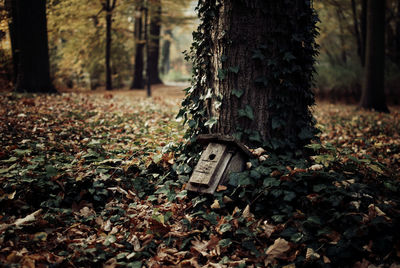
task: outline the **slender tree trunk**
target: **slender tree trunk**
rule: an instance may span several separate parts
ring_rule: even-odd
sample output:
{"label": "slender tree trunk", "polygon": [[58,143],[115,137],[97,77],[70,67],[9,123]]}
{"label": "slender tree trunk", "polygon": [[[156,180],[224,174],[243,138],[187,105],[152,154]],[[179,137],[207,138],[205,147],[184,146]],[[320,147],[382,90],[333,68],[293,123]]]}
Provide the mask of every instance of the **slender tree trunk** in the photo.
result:
{"label": "slender tree trunk", "polygon": [[112,74],[110,62],[111,52],[111,45],[112,39],[111,34],[112,20],[112,16],[110,12],[107,12],[106,17],[106,51],[105,55],[106,73],[106,89],[108,90],[112,90]]}
{"label": "slender tree trunk", "polygon": [[164,75],[168,73],[170,69],[170,49],[171,43],[170,38],[172,38],[172,31],[169,29],[165,31],[165,35],[166,37],[163,44],[162,49],[162,58],[161,63],[162,69],[161,67],[162,72]]}
{"label": "slender tree trunk", "polygon": [[16,83],[15,90],[18,92],[36,92],[51,93],[56,91],[51,82],[50,77],[50,72],[48,48],[47,26],[46,13],[46,0],[38,0],[32,1],[20,0],[16,0],[17,11],[13,20],[15,20],[17,26],[16,31],[16,38],[18,45],[19,52]]}
{"label": "slender tree trunk", "polygon": [[394,39],[395,55],[395,62],[398,68],[400,68],[400,0],[398,0],[397,3],[396,23],[395,35]]}
{"label": "slender tree trunk", "polygon": [[361,62],[363,62],[362,50],[362,46],[361,39],[360,29],[357,11],[357,6],[355,0],[351,0],[352,11],[353,19],[354,31],[354,35],[356,39],[357,45],[357,53]]}
{"label": "slender tree trunk", "polygon": [[366,57],[364,76],[365,74],[360,105],[363,108],[384,112],[389,112],[386,104],[384,88],[385,50],[385,1],[379,0],[368,0],[367,30]]}
{"label": "slender tree trunk", "polygon": [[146,66],[146,87],[147,97],[151,97],[152,94],[151,89],[151,75],[149,62],[150,48],[149,43],[150,45],[149,36],[149,32],[148,11],[148,4],[145,10],[145,27],[144,31],[146,46],[146,61],[147,59]]}
{"label": "slender tree trunk", "polygon": [[161,4],[161,0],[151,0],[150,15],[150,27],[149,31],[150,43],[149,50],[150,48],[148,62],[150,70],[150,84],[158,84],[162,82],[159,76],[159,67],[158,69],[159,61],[160,40],[161,24],[161,10],[162,12]]}
{"label": "slender tree trunk", "polygon": [[6,9],[8,13],[10,18],[9,21],[9,33],[10,37],[12,54],[13,72],[13,76],[12,81],[15,86],[16,82],[16,81],[18,73],[19,51],[19,44],[17,32],[18,27],[17,12],[16,0],[6,0],[5,3]]}
{"label": "slender tree trunk", "polygon": [[[367,32],[367,16],[368,0],[361,0],[361,16],[360,21],[361,21],[360,25],[361,29],[361,64],[364,68],[365,64],[366,44]],[[386,0],[382,0],[380,1],[384,1]]]}
{"label": "slender tree trunk", "polygon": [[106,13],[106,38],[105,57],[106,79],[106,90],[112,90],[112,76],[111,61],[111,57],[112,35],[112,13],[115,8],[117,0],[106,0],[103,4],[103,9]]}
{"label": "slender tree trunk", "polygon": [[141,6],[136,10],[135,19],[135,29],[134,33],[135,45],[135,60],[134,67],[133,80],[131,85],[131,89],[144,89],[143,69],[144,71],[144,56],[143,49],[144,51],[143,22],[143,7]]}
{"label": "slender tree trunk", "polygon": [[345,39],[344,26],[343,28],[344,17],[342,12],[338,6],[336,9],[336,11],[340,33],[339,40],[340,38],[341,56],[341,60],[342,64],[346,64],[347,62],[346,48]]}
{"label": "slender tree trunk", "polygon": [[243,1],[219,0],[220,6],[214,1],[206,2],[210,9],[203,7],[200,16],[204,20],[196,34],[199,44],[195,52],[197,56],[194,65],[197,81],[193,87],[193,103],[202,102],[206,109],[205,113],[194,113],[193,120],[209,119],[205,124],[211,133],[217,133],[234,136],[252,147],[267,145],[276,151],[297,152],[314,137],[315,129],[309,108],[314,102],[314,96],[311,90],[314,58],[316,54],[315,36],[316,36],[315,24],[317,20],[309,0],[271,1],[251,0]]}

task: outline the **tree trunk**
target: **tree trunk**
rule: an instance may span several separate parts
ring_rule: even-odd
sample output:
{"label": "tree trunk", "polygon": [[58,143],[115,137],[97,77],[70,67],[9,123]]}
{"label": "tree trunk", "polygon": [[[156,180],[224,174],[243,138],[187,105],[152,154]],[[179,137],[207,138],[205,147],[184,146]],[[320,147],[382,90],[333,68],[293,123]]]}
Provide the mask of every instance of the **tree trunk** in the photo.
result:
{"label": "tree trunk", "polygon": [[111,45],[112,39],[111,34],[112,20],[112,16],[110,12],[107,12],[106,17],[106,51],[105,55],[106,73],[106,89],[108,90],[112,90],[112,74],[110,62],[111,52]]}
{"label": "tree trunk", "polygon": [[106,13],[106,39],[105,56],[106,78],[106,90],[112,90],[112,77],[111,60],[111,56],[112,34],[112,15],[113,11],[115,8],[117,0],[106,0],[106,1],[102,3],[103,7],[103,9]]}
{"label": "tree trunk", "polygon": [[150,42],[149,35],[149,26],[148,17],[149,13],[148,4],[146,9],[145,7],[145,20],[144,18],[145,24],[144,34],[146,46],[146,87],[147,97],[151,97],[152,94],[151,89],[151,82],[150,73],[151,75],[149,61],[150,50],[149,46]]}
{"label": "tree trunk", "polygon": [[161,66],[162,66],[161,70],[164,75],[169,73],[170,67],[170,49],[171,43],[170,38],[172,38],[172,31],[169,29],[165,31],[165,35],[166,37],[163,44],[162,49],[162,55]]}
{"label": "tree trunk", "polygon": [[400,68],[400,0],[398,0],[397,3],[397,11],[395,20],[396,20],[395,32],[394,41],[395,52],[395,56],[394,60],[398,68]]}
{"label": "tree trunk", "polygon": [[48,47],[46,12],[46,0],[27,1],[23,0],[16,0],[17,11],[15,20],[18,26],[17,31],[17,39],[19,42],[19,52],[17,77],[15,89],[18,92],[38,92],[49,93],[56,92],[50,80],[50,73]]}
{"label": "tree trunk", "polygon": [[158,84],[162,82],[159,76],[159,71],[158,67],[159,61],[160,39],[161,21],[161,0],[152,0],[150,10],[150,26],[149,35],[150,39],[149,54],[148,62],[150,71],[150,84]]}
{"label": "tree trunk", "polygon": [[9,19],[9,32],[11,44],[12,57],[13,69],[13,76],[12,81],[15,86],[16,82],[16,81],[18,73],[19,53],[19,42],[17,32],[18,27],[17,12],[16,0],[6,0],[5,3],[6,9],[11,19]]}
{"label": "tree trunk", "polygon": [[343,25],[345,19],[341,10],[340,7],[336,7],[336,11],[338,22],[339,29],[340,33],[339,37],[340,41],[341,57],[341,61],[344,66],[347,62],[346,46],[345,33]]}
{"label": "tree trunk", "polygon": [[[232,0],[221,0],[219,5],[215,1],[200,1],[200,16],[203,20],[198,32],[194,34],[196,40],[195,51],[194,71],[196,75],[196,83],[191,87],[193,92],[184,103],[191,109],[192,119],[190,125],[201,125],[204,119],[209,120],[203,124],[209,128],[209,132],[235,136],[251,147],[267,146],[277,151],[300,154],[304,145],[310,142],[316,132],[309,106],[314,104],[314,96],[311,90],[312,84],[314,57],[316,53],[315,37],[317,34],[315,25],[317,18],[308,0],[280,1],[272,1],[250,0],[246,1]],[[201,103],[206,111],[200,111],[197,103]],[[205,132],[204,127],[193,134]]]}
{"label": "tree trunk", "polygon": [[[368,0],[361,0],[361,17],[360,21],[361,21],[360,25],[361,29],[361,64],[364,68],[365,64],[366,44],[367,32],[367,12]],[[384,1],[386,0],[381,0]]]}
{"label": "tree trunk", "polygon": [[143,89],[144,87],[143,73],[144,67],[144,56],[143,49],[144,51],[143,28],[143,7],[141,6],[136,9],[137,14],[135,14],[135,29],[134,33],[135,45],[135,60],[134,67],[133,80],[131,85],[131,89]]}
{"label": "tree trunk", "polygon": [[351,0],[352,12],[353,17],[354,35],[356,39],[357,45],[357,53],[359,57],[361,63],[363,63],[362,46],[363,45],[361,39],[360,29],[358,17],[357,12],[357,6],[355,0]]}
{"label": "tree trunk", "polygon": [[384,90],[385,48],[385,1],[379,0],[368,0],[367,25],[366,59],[364,73],[364,80],[360,105],[363,108],[368,109],[372,109],[383,112],[389,112],[386,103]]}

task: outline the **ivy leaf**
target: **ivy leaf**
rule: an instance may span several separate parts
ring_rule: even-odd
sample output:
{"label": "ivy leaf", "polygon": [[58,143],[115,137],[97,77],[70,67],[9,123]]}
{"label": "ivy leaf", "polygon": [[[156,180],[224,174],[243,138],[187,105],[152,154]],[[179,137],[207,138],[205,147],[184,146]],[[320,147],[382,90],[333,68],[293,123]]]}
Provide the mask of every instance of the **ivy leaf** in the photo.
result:
{"label": "ivy leaf", "polygon": [[257,142],[262,143],[262,139],[260,133],[258,132],[254,132],[249,136],[249,140],[252,141],[253,141]]}
{"label": "ivy leaf", "polygon": [[290,191],[285,191],[284,200],[288,202],[290,202],[296,198],[296,194],[294,192]]}
{"label": "ivy leaf", "polygon": [[221,79],[221,81],[225,79],[226,77],[226,70],[218,69],[218,77],[220,81]]}
{"label": "ivy leaf", "polygon": [[257,59],[264,60],[265,58],[266,57],[262,54],[261,50],[254,50],[254,55],[253,53],[252,59]]}
{"label": "ivy leaf", "polygon": [[317,143],[313,144],[309,144],[304,147],[314,150],[315,151],[316,151],[320,150],[322,147],[322,145]]}
{"label": "ivy leaf", "polygon": [[212,90],[210,87],[207,91],[206,95],[202,98],[204,99],[211,99],[213,97]]}
{"label": "ivy leaf", "polygon": [[231,245],[232,244],[232,240],[228,238],[227,239],[223,239],[219,241],[219,246],[222,246],[220,247],[225,248]]}
{"label": "ivy leaf", "polygon": [[206,123],[205,121],[205,126],[209,126],[207,127],[212,128],[218,121],[219,120],[215,117],[210,118]]}
{"label": "ivy leaf", "polygon": [[303,128],[299,134],[298,133],[298,137],[302,140],[308,140],[313,138],[314,136],[312,132],[311,132],[309,128]]}
{"label": "ivy leaf", "polygon": [[57,169],[52,166],[49,165],[45,167],[46,171],[46,174],[48,178],[53,177],[57,175]]}
{"label": "ivy leaf", "polygon": [[230,71],[236,74],[239,72],[240,67],[239,66],[235,66],[233,67],[229,67],[229,71]]}
{"label": "ivy leaf", "polygon": [[227,223],[223,224],[222,224],[220,228],[220,232],[223,233],[227,232],[227,231],[231,230],[231,226],[232,228],[231,224]]}
{"label": "ivy leaf", "polygon": [[274,117],[272,119],[272,129],[274,130],[280,128],[283,124],[284,123],[281,119]]}
{"label": "ivy leaf", "polygon": [[243,91],[238,89],[233,89],[235,90],[232,90],[231,94],[234,96],[238,97],[236,98],[241,98],[241,95],[242,97],[244,93]]}
{"label": "ivy leaf", "polygon": [[198,123],[194,120],[189,120],[188,123],[189,128],[195,128],[197,124]]}
{"label": "ivy leaf", "polygon": [[292,60],[296,59],[296,57],[290,52],[286,52],[283,58],[285,61],[290,62]]}
{"label": "ivy leaf", "polygon": [[254,116],[252,107],[248,105],[247,106],[246,104],[245,109],[242,109],[238,110],[239,117],[246,117],[250,119],[250,120],[254,120]]}
{"label": "ivy leaf", "polygon": [[280,180],[270,177],[265,179],[264,178],[263,185],[265,187],[271,187],[275,186],[276,187],[280,185]]}
{"label": "ivy leaf", "polygon": [[374,171],[380,174],[384,174],[384,172],[379,166],[375,165],[370,165],[369,167]]}

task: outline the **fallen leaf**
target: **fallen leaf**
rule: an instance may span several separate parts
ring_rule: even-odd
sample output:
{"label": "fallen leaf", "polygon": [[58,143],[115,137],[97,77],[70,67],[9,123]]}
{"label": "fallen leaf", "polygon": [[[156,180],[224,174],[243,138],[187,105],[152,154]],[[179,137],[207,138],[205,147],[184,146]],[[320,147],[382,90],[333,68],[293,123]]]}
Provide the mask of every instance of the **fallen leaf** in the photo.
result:
{"label": "fallen leaf", "polygon": [[284,239],[283,238],[279,238],[275,240],[273,245],[272,245],[266,250],[266,254],[268,257],[268,259],[282,259],[286,258],[286,254],[285,254],[289,249],[290,251],[290,246],[288,242]]}
{"label": "fallen leaf", "polygon": [[220,209],[220,205],[218,200],[214,200],[213,204],[211,205],[211,209]]}
{"label": "fallen leaf", "polygon": [[14,225],[18,227],[19,226],[35,220],[37,215],[38,216],[41,213],[42,209],[40,209],[30,214],[23,218],[21,218],[15,221],[14,224]]}

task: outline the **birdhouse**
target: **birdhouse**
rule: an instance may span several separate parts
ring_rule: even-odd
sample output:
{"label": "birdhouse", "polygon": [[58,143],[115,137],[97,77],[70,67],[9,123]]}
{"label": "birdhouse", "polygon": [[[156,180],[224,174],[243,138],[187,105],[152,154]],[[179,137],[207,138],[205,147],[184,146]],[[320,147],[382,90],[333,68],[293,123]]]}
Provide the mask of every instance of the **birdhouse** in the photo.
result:
{"label": "birdhouse", "polygon": [[226,183],[229,174],[233,172],[240,172],[244,170],[248,159],[252,157],[252,153],[242,144],[232,137],[215,134],[207,134],[197,136],[197,142],[204,144],[205,148],[202,153],[199,162],[198,162],[186,187],[187,190],[203,193],[213,194],[218,186],[218,185]]}

